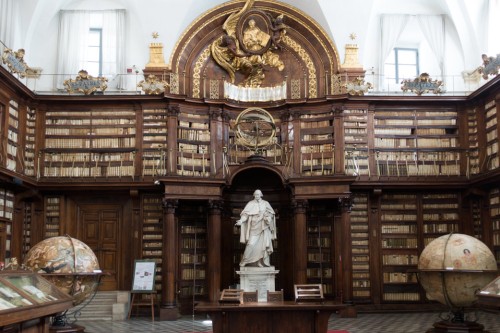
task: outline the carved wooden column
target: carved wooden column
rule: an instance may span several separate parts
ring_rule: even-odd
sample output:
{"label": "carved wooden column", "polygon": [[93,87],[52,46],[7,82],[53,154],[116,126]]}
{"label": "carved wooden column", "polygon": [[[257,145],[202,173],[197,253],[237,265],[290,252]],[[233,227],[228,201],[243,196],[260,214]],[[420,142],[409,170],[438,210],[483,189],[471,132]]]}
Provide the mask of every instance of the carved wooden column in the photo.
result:
{"label": "carved wooden column", "polygon": [[176,284],[177,250],[177,228],[175,220],[175,210],[178,204],[178,200],[172,199],[164,199],[163,203],[165,215],[163,230],[163,245],[162,268],[162,286],[160,312],[160,320],[175,320],[179,318],[179,313],[176,301]]}
{"label": "carved wooden column", "polygon": [[177,105],[169,105],[167,112],[168,119],[167,126],[167,143],[168,153],[167,162],[168,164],[166,168],[168,174],[177,174],[177,156],[178,152],[177,145],[177,137],[178,115],[181,108]]}
{"label": "carved wooden column", "polygon": [[306,213],[308,204],[307,200],[296,200],[291,203],[294,211],[294,276],[293,278],[294,284],[303,284],[307,283],[307,230],[306,221],[307,223]]}
{"label": "carved wooden column", "polygon": [[344,143],[344,119],[342,109],[337,107],[333,107],[332,111],[334,116],[334,133],[333,133],[335,145],[334,158],[334,168],[335,166],[334,174],[344,174],[345,171],[344,166],[345,165],[344,161],[345,157],[344,152],[345,148]]}
{"label": "carved wooden column", "polygon": [[210,119],[210,154],[209,158],[211,162],[210,165],[211,175],[216,175],[222,166],[222,158],[224,142],[222,116],[222,108],[210,107],[209,113]]}
{"label": "carved wooden column", "polygon": [[290,112],[293,132],[293,145],[292,145],[294,149],[292,150],[293,156],[292,165],[293,169],[291,174],[296,175],[301,175],[302,172],[301,167],[302,160],[301,151],[301,135],[300,130],[301,128],[300,111],[295,110]]}
{"label": "carved wooden column", "polygon": [[342,274],[341,281],[342,299],[344,303],[348,303],[352,302],[353,293],[352,286],[352,258],[351,247],[352,249],[350,218],[349,214],[352,206],[351,198],[347,197],[345,198],[339,198],[341,209],[341,248],[340,246],[341,266]]}
{"label": "carved wooden column", "polygon": [[208,204],[209,206],[208,217],[207,240],[207,252],[208,256],[207,269],[208,292],[209,302],[216,302],[219,297],[219,293],[221,286],[221,221],[222,201],[214,200],[209,200]]}

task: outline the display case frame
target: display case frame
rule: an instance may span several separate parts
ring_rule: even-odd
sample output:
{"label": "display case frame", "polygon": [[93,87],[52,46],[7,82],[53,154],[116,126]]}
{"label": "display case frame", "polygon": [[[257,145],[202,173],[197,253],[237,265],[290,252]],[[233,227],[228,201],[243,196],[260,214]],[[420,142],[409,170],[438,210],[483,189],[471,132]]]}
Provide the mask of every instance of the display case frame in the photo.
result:
{"label": "display case frame", "polygon": [[500,310],[500,275],[498,275],[493,281],[488,284],[477,293],[478,301],[479,305],[484,306],[490,307],[494,307]]}
{"label": "display case frame", "polygon": [[[48,317],[68,309],[73,306],[73,301],[72,297],[59,290],[55,285],[48,281],[40,275],[29,271],[15,270],[5,270],[0,272],[0,302],[2,302],[4,309],[0,309],[0,332],[4,326],[32,321],[40,326],[47,327],[48,333]],[[45,332],[44,328],[38,332]]]}

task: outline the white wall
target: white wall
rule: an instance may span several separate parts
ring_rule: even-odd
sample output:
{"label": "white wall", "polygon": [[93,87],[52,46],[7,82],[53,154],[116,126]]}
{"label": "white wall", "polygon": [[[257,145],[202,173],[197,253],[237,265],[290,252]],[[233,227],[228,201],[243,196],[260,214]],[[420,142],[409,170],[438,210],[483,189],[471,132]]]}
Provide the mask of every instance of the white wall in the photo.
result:
{"label": "white wall", "polygon": [[[344,61],[344,44],[352,43],[348,36],[353,32],[358,36],[356,40],[360,51],[360,61],[365,69],[371,71],[372,66],[378,74],[379,19],[382,13],[445,14],[450,18],[446,40],[446,68],[448,74],[459,75],[465,69],[473,69],[481,64],[481,50],[486,48],[486,38],[478,38],[478,32],[483,31],[487,21],[481,18],[481,9],[487,0],[475,0],[478,9],[472,12],[469,1],[465,7],[464,0],[415,0],[411,1],[391,0],[288,0],[282,1],[303,11],[317,21],[336,44],[340,60]],[[224,3],[220,0],[151,0],[145,1],[127,0],[20,0],[20,30],[18,43],[14,48],[26,48],[25,59],[30,66],[43,68],[43,74],[51,74],[55,72],[56,65],[58,25],[58,12],[62,9],[99,9],[124,8],[127,12],[127,40],[126,61],[129,66],[135,65],[142,69],[149,60],[149,43],[153,41],[152,32],[159,32],[159,39],[155,41],[163,43],[165,59],[169,64],[171,54],[178,40],[193,21],[205,12]],[[417,33],[406,32],[402,43],[411,43],[422,45],[421,70],[430,74],[437,73],[437,64],[423,37]],[[48,90],[51,84],[39,82],[37,89],[44,90],[44,84]],[[419,36],[416,40],[410,41],[414,36]],[[459,28],[455,29],[456,24],[462,24]],[[243,4],[244,0],[235,0]],[[470,30],[471,25],[476,29]]]}

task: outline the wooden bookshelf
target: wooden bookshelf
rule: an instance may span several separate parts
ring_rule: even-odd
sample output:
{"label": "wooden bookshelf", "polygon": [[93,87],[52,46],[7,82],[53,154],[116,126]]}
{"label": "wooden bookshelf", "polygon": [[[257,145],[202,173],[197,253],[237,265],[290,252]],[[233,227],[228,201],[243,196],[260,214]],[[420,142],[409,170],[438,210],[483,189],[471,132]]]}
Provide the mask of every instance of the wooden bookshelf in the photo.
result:
{"label": "wooden bookshelf", "polygon": [[377,109],[374,118],[374,144],[377,176],[438,176],[442,175],[451,176],[460,176],[460,152],[458,132],[458,115],[456,111],[449,109],[423,109]]}
{"label": "wooden bookshelf", "polygon": [[318,202],[311,201],[309,206],[307,220],[307,284],[321,284],[323,288],[324,297],[333,297],[335,292],[334,285],[335,274],[334,273],[334,261],[335,255],[333,243],[333,222],[334,218],[332,209],[328,207],[328,203]]}
{"label": "wooden bookshelf", "polygon": [[45,215],[44,238],[60,236],[61,220],[61,197],[57,196],[49,196],[45,198]]}
{"label": "wooden bookshelf", "polygon": [[135,148],[136,114],[134,110],[109,109],[111,110],[95,110],[72,112],[48,111],[45,115],[45,137],[42,161],[43,169],[42,177],[80,178],[85,177],[98,178],[117,177],[134,177],[135,171]]}
{"label": "wooden bookshelf", "polygon": [[19,114],[19,106],[17,102],[12,99],[9,103],[9,111],[7,125],[6,151],[5,154],[6,168],[9,170],[16,171],[17,166],[18,162],[18,154]]}
{"label": "wooden bookshelf", "polygon": [[486,146],[486,159],[485,161],[487,170],[493,170],[499,168],[498,140],[499,133],[498,126],[498,113],[495,100],[491,100],[485,104],[485,118]]}
{"label": "wooden bookshelf", "polygon": [[1,249],[5,251],[4,259],[11,258],[12,254],[12,244],[14,240],[13,237],[13,223],[14,201],[14,193],[11,191],[0,187],[0,222],[1,222],[4,235],[4,239],[5,249]]}
{"label": "wooden bookshelf", "polygon": [[368,132],[368,109],[343,109],[344,133],[344,147],[345,151],[344,168],[346,174],[355,176],[366,175],[370,176],[369,159]]}
{"label": "wooden bookshelf", "polygon": [[167,110],[162,108],[149,108],[143,110],[143,129],[142,172],[142,176],[163,176],[167,174],[167,157],[168,153],[167,136],[168,121]]}
{"label": "wooden bookshelf", "polygon": [[179,301],[181,305],[181,313],[192,313],[192,305],[197,301],[206,299],[207,295],[206,269],[207,257],[207,216],[206,207],[196,204],[188,204],[184,205],[179,205],[178,211],[179,211],[179,274],[178,278],[179,290]]}
{"label": "wooden bookshelf", "polygon": [[417,269],[419,249],[418,238],[418,224],[417,219],[418,215],[416,194],[391,194],[382,194],[380,208],[381,248],[380,252],[382,267],[382,298],[383,302],[418,302],[421,296],[418,283],[415,275],[407,272]]}
{"label": "wooden bookshelf", "polygon": [[477,109],[475,108],[468,108],[467,112],[469,144],[467,155],[467,169],[466,176],[468,177],[479,174],[480,170],[480,155],[478,130]]}
{"label": "wooden bookshelf", "polygon": [[500,188],[496,187],[489,191],[489,212],[492,225],[492,238],[493,252],[497,261],[497,265],[500,266]]}
{"label": "wooden bookshelf", "polygon": [[145,195],[142,196],[141,204],[142,206],[142,259],[148,259],[156,261],[155,289],[158,295],[161,295],[162,267],[163,246],[164,242],[163,237],[163,218],[162,195]]}
{"label": "wooden bookshelf", "polygon": [[422,195],[422,210],[424,246],[425,247],[433,240],[441,236],[446,234],[459,232],[460,228],[460,214],[459,195],[455,193],[443,193],[435,194],[428,193]]}
{"label": "wooden bookshelf", "polygon": [[472,229],[472,236],[480,240],[484,239],[483,238],[482,212],[483,202],[482,198],[476,197],[475,197],[471,199],[470,206],[471,221]]}
{"label": "wooden bookshelf", "polygon": [[334,149],[335,145],[334,138],[334,122],[333,111],[327,112],[311,112],[300,117],[300,158],[301,162],[300,167],[300,172],[302,176],[308,176],[329,175],[334,173]]}
{"label": "wooden bookshelf", "polygon": [[31,248],[32,244],[32,240],[31,236],[32,230],[32,221],[33,213],[32,204],[28,202],[24,204],[23,220],[22,239],[22,258],[24,259],[27,253]]}
{"label": "wooden bookshelf", "polygon": [[368,194],[364,193],[353,193],[352,198],[352,208],[350,214],[352,259],[353,291],[353,298],[356,303],[362,303],[371,301],[371,278],[370,261],[369,238],[370,229],[369,226]]}
{"label": "wooden bookshelf", "polygon": [[37,115],[36,110],[31,108],[27,108],[26,131],[26,135],[23,160],[24,160],[24,174],[31,177],[35,177],[35,170],[36,158],[35,154],[36,130],[36,121]]}
{"label": "wooden bookshelf", "polygon": [[210,126],[208,114],[188,113],[182,113],[178,115],[177,140],[177,174],[182,176],[201,177],[209,177],[211,170],[212,152],[210,148]]}

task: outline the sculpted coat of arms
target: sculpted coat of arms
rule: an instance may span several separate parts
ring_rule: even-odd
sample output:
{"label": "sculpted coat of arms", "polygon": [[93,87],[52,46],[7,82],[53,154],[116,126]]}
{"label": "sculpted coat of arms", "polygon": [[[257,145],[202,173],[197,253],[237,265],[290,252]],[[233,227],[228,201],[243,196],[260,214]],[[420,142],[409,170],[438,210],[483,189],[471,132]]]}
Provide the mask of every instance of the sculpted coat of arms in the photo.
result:
{"label": "sculpted coat of arms", "polygon": [[232,84],[236,84],[236,73],[241,73],[245,78],[237,85],[248,87],[260,87],[265,79],[265,67],[273,67],[281,71],[286,68],[278,53],[282,50],[281,39],[286,33],[286,25],[283,23],[284,17],[280,15],[274,18],[269,14],[261,10],[251,9],[255,0],[248,0],[240,11],[232,13],[226,20],[223,25],[224,34],[214,41],[211,45],[211,54],[213,58],[229,75],[229,80]]}

